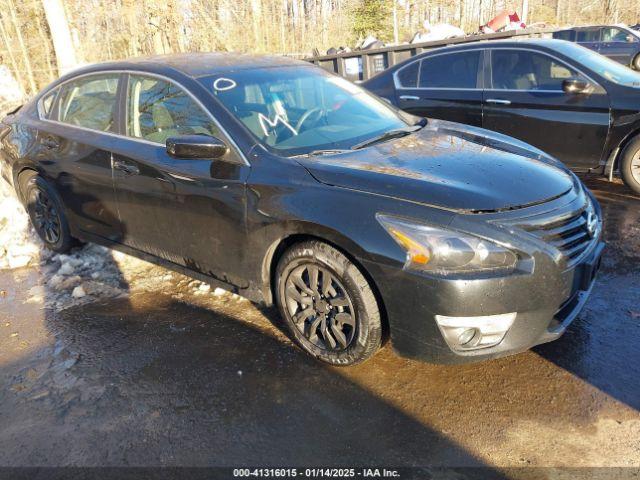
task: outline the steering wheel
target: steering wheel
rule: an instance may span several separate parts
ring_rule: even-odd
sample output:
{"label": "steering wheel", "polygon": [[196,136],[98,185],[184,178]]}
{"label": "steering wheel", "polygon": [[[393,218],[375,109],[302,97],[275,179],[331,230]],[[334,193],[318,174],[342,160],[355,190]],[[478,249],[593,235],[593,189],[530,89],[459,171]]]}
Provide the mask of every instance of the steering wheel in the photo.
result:
{"label": "steering wheel", "polygon": [[316,115],[315,122],[319,121],[322,117],[325,111],[319,107],[315,107],[306,111],[300,118],[296,124],[295,129],[298,133],[300,131],[301,127],[305,121],[312,117],[312,115]]}

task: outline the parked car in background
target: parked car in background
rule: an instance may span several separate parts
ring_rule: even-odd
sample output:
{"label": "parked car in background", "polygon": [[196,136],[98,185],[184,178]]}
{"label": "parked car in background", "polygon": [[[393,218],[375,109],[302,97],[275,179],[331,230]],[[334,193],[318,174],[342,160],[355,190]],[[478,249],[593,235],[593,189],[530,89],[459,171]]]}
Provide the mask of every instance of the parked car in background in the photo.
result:
{"label": "parked car in background", "polygon": [[556,157],[576,171],[594,171],[611,172],[618,167],[626,184],[640,194],[640,74],[574,43],[549,39],[481,42],[431,50],[392,67],[363,83],[365,87],[411,114],[453,121],[481,127],[506,134],[527,142]]}
{"label": "parked car in background", "polygon": [[636,70],[640,70],[640,32],[629,27],[620,25],[612,26],[594,26],[576,27],[552,33],[554,39],[564,40],[574,42],[599,53]]}
{"label": "parked car in background", "polygon": [[503,135],[447,122],[421,119],[402,112],[350,82],[307,63],[280,57],[197,54],[160,57],[86,67],[58,80],[0,124],[0,171],[14,186],[43,242],[54,251],[65,252],[78,239],[96,242],[163,265],[267,304],[277,304],[293,339],[312,356],[332,364],[349,365],[371,357],[388,333],[396,350],[403,355],[438,362],[470,362],[510,354],[559,337],[582,308],[593,286],[603,249],[601,215],[597,201],[573,173],[538,149]]}

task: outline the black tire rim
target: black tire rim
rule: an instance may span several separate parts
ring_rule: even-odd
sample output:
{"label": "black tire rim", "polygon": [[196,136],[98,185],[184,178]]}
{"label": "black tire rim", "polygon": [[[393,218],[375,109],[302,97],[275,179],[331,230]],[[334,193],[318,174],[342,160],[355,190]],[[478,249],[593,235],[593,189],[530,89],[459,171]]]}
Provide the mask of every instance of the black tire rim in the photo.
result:
{"label": "black tire rim", "polygon": [[353,341],[356,331],[356,319],[352,301],[343,285],[331,271],[324,267],[311,263],[298,266],[290,272],[285,282],[284,291],[284,304],[291,320],[300,333],[311,343],[321,349],[334,352],[345,351]]}
{"label": "black tire rim", "polygon": [[35,228],[41,238],[46,242],[53,245],[57,244],[61,237],[61,223],[58,210],[48,194],[42,189],[37,187],[30,192],[29,202],[31,217]]}

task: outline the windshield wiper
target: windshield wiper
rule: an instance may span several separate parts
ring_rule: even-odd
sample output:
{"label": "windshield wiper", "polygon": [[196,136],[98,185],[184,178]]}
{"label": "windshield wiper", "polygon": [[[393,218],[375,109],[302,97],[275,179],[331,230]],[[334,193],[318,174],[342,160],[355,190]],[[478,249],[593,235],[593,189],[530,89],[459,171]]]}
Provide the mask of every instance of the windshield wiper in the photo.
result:
{"label": "windshield wiper", "polygon": [[390,130],[381,134],[370,139],[355,145],[350,149],[355,150],[360,149],[395,138],[399,138],[410,134],[421,129],[424,125],[414,125],[414,126],[397,129]]}
{"label": "windshield wiper", "polygon": [[338,154],[341,153],[349,152],[351,150],[343,149],[317,149],[319,150],[314,150],[308,153],[297,155],[292,156],[295,157],[308,157],[324,155]]}

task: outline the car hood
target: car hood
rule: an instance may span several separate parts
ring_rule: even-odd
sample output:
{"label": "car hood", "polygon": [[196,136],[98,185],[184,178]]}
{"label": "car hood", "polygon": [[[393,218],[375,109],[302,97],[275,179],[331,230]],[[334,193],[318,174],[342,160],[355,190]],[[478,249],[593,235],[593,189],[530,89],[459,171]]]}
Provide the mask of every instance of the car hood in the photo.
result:
{"label": "car hood", "polygon": [[518,208],[540,203],[562,196],[576,185],[577,179],[563,165],[534,147],[507,136],[482,129],[444,121],[430,120],[426,126],[412,135],[351,152],[299,158],[298,160],[316,180],[325,184],[392,197],[458,211],[484,212]]}

